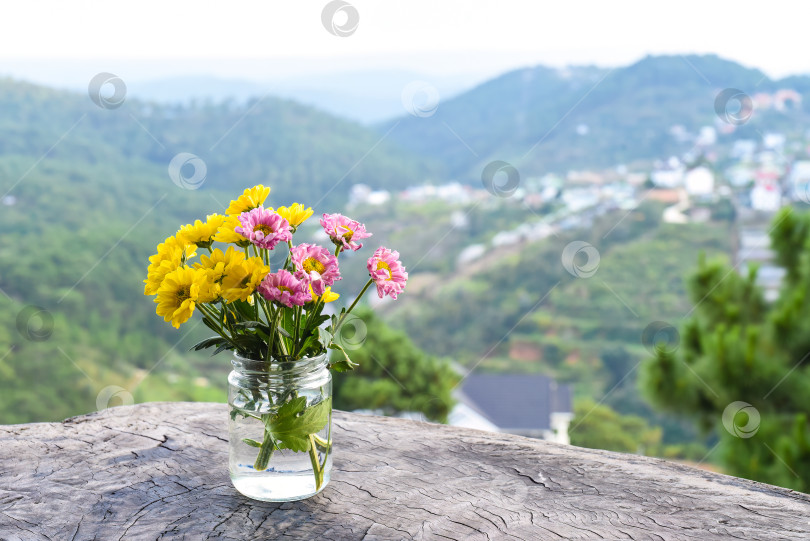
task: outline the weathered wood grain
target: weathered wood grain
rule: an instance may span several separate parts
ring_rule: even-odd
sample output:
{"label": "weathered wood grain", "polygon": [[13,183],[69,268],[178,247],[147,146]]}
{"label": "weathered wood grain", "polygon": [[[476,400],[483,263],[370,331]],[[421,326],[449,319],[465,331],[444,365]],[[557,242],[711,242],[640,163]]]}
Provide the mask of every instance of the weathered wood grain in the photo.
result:
{"label": "weathered wood grain", "polygon": [[769,541],[810,539],[810,495],[694,469],[660,460],[564,446],[516,437],[399,420],[336,413],[334,434],[335,450],[332,481],[320,495],[305,501],[280,504],[254,502],[238,494],[231,486],[227,471],[226,406],[221,404],[155,403],[108,410],[59,423],[0,426],[0,540],[35,540],[276,539],[370,539],[683,540],[747,539]]}

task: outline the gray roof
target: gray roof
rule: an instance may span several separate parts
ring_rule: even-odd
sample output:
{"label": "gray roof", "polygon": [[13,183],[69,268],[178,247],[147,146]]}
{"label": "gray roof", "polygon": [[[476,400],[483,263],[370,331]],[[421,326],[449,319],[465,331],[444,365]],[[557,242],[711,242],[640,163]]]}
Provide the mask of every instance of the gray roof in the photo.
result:
{"label": "gray roof", "polygon": [[471,374],[463,381],[459,395],[461,401],[475,410],[501,429],[534,430],[550,429],[550,414],[554,412],[572,413],[570,385],[560,384],[550,377],[536,374]]}

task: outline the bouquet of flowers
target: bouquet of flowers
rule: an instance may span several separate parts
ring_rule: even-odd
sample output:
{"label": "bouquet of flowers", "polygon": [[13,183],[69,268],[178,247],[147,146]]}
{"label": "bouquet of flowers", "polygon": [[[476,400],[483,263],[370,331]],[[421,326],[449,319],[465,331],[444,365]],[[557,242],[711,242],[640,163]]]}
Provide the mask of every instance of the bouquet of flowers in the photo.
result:
{"label": "bouquet of flowers", "polygon": [[[256,185],[231,202],[225,215],[211,214],[205,220],[186,225],[158,246],[156,254],[150,257],[144,293],[155,296],[156,313],[178,329],[199,310],[203,322],[216,335],[197,344],[194,349],[214,348],[213,355],[229,349],[245,358],[263,360],[268,363],[293,361],[333,351],[328,368],[335,371],[348,371],[355,366],[335,337],[348,315],[371,286],[375,285],[380,299],[388,295],[394,299],[404,290],[408,275],[396,251],[380,246],[367,260],[368,281],[350,306],[331,316],[322,313],[325,305],[339,298],[331,287],[342,278],[338,258],[344,251],[358,251],[363,245],[358,242],[371,236],[362,224],[339,214],[324,214],[320,222],[334,249],[309,243],[293,244],[293,237],[301,225],[314,211],[298,203],[273,209],[263,206],[271,188]],[[306,442],[319,427],[300,427],[305,434],[289,430],[280,438],[272,429],[274,418],[262,419],[267,426],[264,441],[249,444],[261,448],[255,464],[256,470],[264,470],[274,449],[313,450]],[[313,417],[308,407],[296,404],[296,419]],[[286,398],[291,409],[297,397],[292,389]],[[271,251],[276,261],[284,260],[284,265],[271,269]]]}

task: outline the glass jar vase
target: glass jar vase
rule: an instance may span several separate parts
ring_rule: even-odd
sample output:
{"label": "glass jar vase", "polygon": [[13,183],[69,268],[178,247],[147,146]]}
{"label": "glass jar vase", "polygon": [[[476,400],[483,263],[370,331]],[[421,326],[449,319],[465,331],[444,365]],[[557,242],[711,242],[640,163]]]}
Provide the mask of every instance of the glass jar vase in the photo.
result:
{"label": "glass jar vase", "polygon": [[229,470],[233,485],[239,492],[252,499],[277,502],[300,500],[315,495],[329,483],[332,463],[331,421],[332,379],[326,354],[289,361],[247,359],[236,354],[232,360],[233,370],[229,376]]}

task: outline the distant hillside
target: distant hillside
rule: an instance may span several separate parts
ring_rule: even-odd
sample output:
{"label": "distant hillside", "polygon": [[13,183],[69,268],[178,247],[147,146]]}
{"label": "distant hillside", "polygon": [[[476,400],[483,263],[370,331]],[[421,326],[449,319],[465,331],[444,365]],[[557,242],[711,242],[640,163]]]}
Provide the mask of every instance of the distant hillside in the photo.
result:
{"label": "distant hillside", "polygon": [[[377,188],[399,188],[422,181],[433,170],[422,159],[398,148],[387,139],[372,130],[294,102],[267,96],[241,105],[221,104],[201,104],[196,106],[162,105],[128,100],[119,108],[106,110],[94,105],[87,95],[78,95],[0,78],[0,156],[10,155],[40,157],[58,141],[47,158],[65,158],[79,165],[88,163],[123,164],[134,161],[163,170],[162,178],[170,184],[166,170],[173,157],[180,152],[194,153],[206,163],[208,173],[202,189],[233,189],[261,182],[272,185],[275,193],[283,199],[319,198],[328,192],[330,201],[342,203],[351,184],[361,182]],[[10,186],[0,177],[0,188]]]}
{"label": "distant hillside", "polygon": [[[800,76],[774,82],[761,72],[712,55],[696,56],[650,56],[632,65],[611,70],[589,67],[560,70],[539,66],[512,71],[447,101],[442,101],[434,115],[426,118],[402,117],[391,139],[422,156],[437,159],[445,165],[447,174],[465,181],[477,182],[484,165],[495,159],[510,161],[525,175],[613,165],[639,159],[656,159],[687,150],[693,145],[688,141],[679,143],[670,133],[671,126],[680,125],[691,131],[720,123],[714,108],[716,95],[725,88],[737,88],[750,95],[791,87],[805,96],[804,110],[780,114],[757,112],[750,123],[737,129],[733,137],[747,136],[759,138],[757,130],[790,128],[807,119],[806,113],[810,104],[810,77]],[[386,123],[379,130],[387,130],[392,123]]]}

